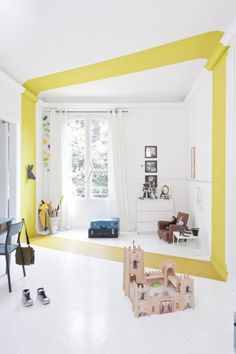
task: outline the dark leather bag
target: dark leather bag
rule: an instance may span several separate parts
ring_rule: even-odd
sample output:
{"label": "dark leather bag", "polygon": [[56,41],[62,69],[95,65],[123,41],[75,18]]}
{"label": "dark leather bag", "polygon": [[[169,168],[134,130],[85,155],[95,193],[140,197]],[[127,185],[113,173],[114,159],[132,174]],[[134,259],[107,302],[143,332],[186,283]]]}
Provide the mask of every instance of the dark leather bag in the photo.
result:
{"label": "dark leather bag", "polygon": [[[26,237],[27,245],[26,247],[21,247],[21,249],[18,247],[16,250],[15,254],[15,258],[16,264],[21,265],[29,265],[34,264],[35,260],[35,252],[33,248],[30,245],[28,234],[24,218],[23,220],[23,225],[25,229],[25,233]],[[21,255],[21,251],[22,249],[22,253]],[[22,257],[23,255],[23,259]]]}

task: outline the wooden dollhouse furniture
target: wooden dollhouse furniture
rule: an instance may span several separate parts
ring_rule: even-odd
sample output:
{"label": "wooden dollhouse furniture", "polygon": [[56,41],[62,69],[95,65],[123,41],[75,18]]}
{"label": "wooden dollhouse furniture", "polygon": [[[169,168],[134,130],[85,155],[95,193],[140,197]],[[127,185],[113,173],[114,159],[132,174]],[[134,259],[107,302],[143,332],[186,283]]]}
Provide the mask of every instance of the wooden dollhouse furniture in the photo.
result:
{"label": "wooden dollhouse furniture", "polygon": [[199,238],[198,236],[194,236],[192,232],[192,231],[186,235],[187,234],[180,234],[180,232],[178,231],[174,231],[173,233],[175,240],[176,238],[176,244],[178,248],[179,241],[184,241],[186,242],[188,240],[195,240],[193,241],[197,242]]}

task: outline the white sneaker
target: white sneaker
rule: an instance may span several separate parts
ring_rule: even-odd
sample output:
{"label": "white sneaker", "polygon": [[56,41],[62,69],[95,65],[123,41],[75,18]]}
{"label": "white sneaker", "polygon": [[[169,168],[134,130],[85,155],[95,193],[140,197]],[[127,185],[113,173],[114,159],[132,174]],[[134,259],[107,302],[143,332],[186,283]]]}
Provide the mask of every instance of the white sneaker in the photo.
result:
{"label": "white sneaker", "polygon": [[22,292],[22,300],[23,306],[28,307],[33,305],[33,301],[30,296],[30,290],[28,289],[24,289]]}
{"label": "white sneaker", "polygon": [[37,297],[40,302],[45,305],[45,304],[49,304],[50,302],[50,297],[49,299],[46,295],[43,287],[39,288],[37,290]]}

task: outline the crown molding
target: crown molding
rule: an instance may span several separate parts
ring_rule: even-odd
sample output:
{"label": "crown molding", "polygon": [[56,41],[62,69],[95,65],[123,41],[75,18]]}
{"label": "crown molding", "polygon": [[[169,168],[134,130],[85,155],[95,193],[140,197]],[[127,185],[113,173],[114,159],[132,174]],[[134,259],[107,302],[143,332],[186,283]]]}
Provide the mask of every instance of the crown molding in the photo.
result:
{"label": "crown molding", "polygon": [[130,109],[132,108],[143,109],[154,108],[152,109],[159,108],[165,108],[169,109],[174,108],[182,108],[186,105],[185,104],[184,102],[153,103],[121,103],[123,102],[117,103],[70,103],[52,102],[50,103],[46,102],[42,102],[42,106],[45,108],[57,109],[62,110],[71,109],[69,110],[78,109],[84,110],[89,109],[105,109],[110,110],[108,109],[122,108]]}

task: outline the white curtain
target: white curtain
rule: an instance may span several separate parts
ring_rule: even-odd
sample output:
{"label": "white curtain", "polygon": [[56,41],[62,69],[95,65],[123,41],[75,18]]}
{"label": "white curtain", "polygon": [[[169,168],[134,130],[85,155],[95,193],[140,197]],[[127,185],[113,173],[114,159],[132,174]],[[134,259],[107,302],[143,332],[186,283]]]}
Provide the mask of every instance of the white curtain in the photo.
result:
{"label": "white curtain", "polygon": [[52,110],[49,115],[50,119],[50,169],[48,173],[48,186],[45,187],[48,191],[48,197],[47,199],[51,200],[54,206],[57,206],[62,195],[63,195],[63,199],[60,208],[60,228],[61,230],[70,228],[69,212],[70,187],[70,183],[68,183],[69,174],[71,170],[70,165],[71,159],[71,155],[68,150],[69,149],[69,145],[66,140],[67,134],[67,121],[66,112],[60,111],[59,113]]}
{"label": "white curtain", "polygon": [[115,111],[110,111],[109,116],[111,131],[111,151],[112,157],[111,161],[110,186],[110,196],[115,214],[120,217],[120,221],[121,231],[131,231],[135,229],[135,226],[131,219],[129,209],[126,172],[125,159],[124,130],[124,118],[122,115],[122,111],[118,109],[114,110]]}

